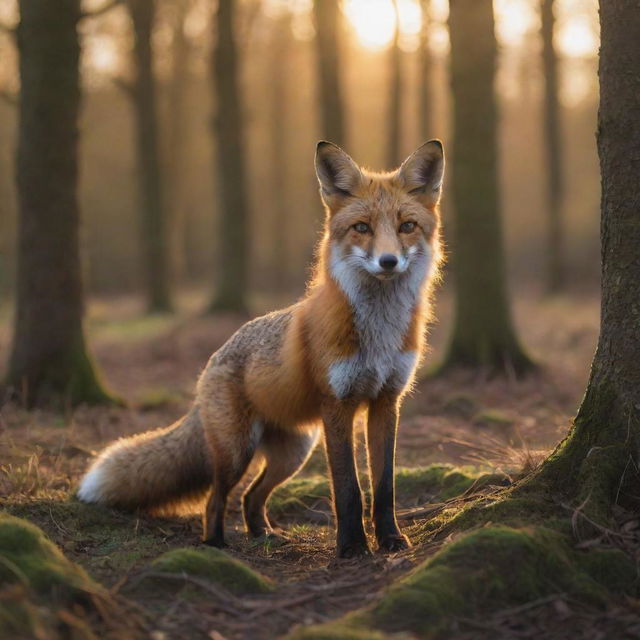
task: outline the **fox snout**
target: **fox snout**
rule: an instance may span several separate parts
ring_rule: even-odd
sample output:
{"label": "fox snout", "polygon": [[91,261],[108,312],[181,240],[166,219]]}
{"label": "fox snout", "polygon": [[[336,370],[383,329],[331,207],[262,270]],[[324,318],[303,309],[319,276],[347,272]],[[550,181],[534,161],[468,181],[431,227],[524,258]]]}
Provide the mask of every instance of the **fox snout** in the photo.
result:
{"label": "fox snout", "polygon": [[397,256],[393,254],[388,253],[384,253],[379,257],[378,262],[381,268],[386,272],[391,272],[395,269],[399,262]]}
{"label": "fox snout", "polygon": [[377,278],[385,280],[390,279],[406,270],[408,261],[401,253],[400,255],[393,253],[383,253],[378,256],[373,256],[371,260],[372,267],[371,271]]}

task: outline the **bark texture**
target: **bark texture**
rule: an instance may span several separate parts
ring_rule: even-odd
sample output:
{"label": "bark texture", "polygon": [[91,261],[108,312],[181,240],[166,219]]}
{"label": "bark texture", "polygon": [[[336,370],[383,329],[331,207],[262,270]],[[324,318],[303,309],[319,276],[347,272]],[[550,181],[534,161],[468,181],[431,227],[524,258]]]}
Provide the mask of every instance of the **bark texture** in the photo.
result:
{"label": "bark texture", "polygon": [[640,131],[637,125],[640,120],[640,49],[637,45],[637,35],[640,31],[640,5],[637,1],[603,0],[600,4],[601,41],[600,60],[600,107],[598,121],[598,146],[602,181],[601,226],[602,286],[601,331],[586,393],[572,429],[567,437],[541,469],[532,484],[547,484],[557,490],[573,489],[594,518],[605,518],[626,483],[636,482],[640,447],[640,250]]}
{"label": "bark texture", "polygon": [[133,25],[134,37],[134,53],[136,73],[132,94],[135,111],[140,198],[142,216],[141,233],[141,245],[144,251],[148,310],[153,313],[172,310],[169,287],[167,216],[161,169],[157,104],[157,93],[153,67],[152,39],[155,17],[155,0],[128,0],[127,4]]}
{"label": "bark texture", "polygon": [[558,58],[553,39],[555,25],[554,10],[555,4],[554,0],[542,0],[541,13],[541,30],[543,45],[543,70],[545,81],[544,106],[544,117],[547,187],[548,226],[546,289],[549,294],[556,294],[564,288],[565,280],[564,254],[565,250],[564,233],[562,221],[562,206],[564,186],[564,179],[562,161],[562,142],[561,138],[558,69]]}
{"label": "bark texture", "polygon": [[338,2],[323,0],[314,0],[314,13],[315,11],[319,101],[321,112],[321,128],[320,137],[341,146],[345,145],[345,132],[344,111],[340,75],[340,7]]}
{"label": "bark texture", "polygon": [[78,162],[78,116],[81,98],[78,67],[80,51],[77,29],[80,12],[80,0],[21,0],[18,33],[21,88],[19,110],[19,134],[17,156],[17,183],[19,206],[17,295],[14,335],[7,382],[28,405],[108,401],[86,351],[82,325],[83,297],[79,243],[80,215],[77,198]]}
{"label": "bark texture", "polygon": [[456,316],[453,333],[444,366],[484,367],[490,370],[522,372],[530,366],[530,362],[518,343],[513,326],[508,301],[501,221],[501,207],[498,178],[497,111],[494,83],[496,63],[496,46],[492,0],[451,0],[449,23],[451,43],[451,71],[454,136],[452,170],[452,197],[455,215],[452,243],[453,264],[456,283]]}
{"label": "bark texture", "polygon": [[216,182],[219,194],[218,275],[217,293],[211,306],[212,310],[246,311],[247,289],[248,233],[248,200],[244,151],[242,105],[239,84],[239,62],[234,30],[236,1],[232,0],[219,0],[214,21],[217,32],[213,52],[212,71],[217,111],[215,118],[215,144],[217,155],[218,178]]}

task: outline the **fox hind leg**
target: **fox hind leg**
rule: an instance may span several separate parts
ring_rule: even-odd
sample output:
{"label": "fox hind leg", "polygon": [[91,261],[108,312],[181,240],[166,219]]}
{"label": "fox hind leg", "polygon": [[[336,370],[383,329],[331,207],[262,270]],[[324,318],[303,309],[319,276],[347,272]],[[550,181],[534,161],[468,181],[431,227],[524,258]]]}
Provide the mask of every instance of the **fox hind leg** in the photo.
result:
{"label": "fox hind leg", "polygon": [[253,457],[262,434],[262,425],[245,412],[228,410],[234,405],[226,403],[227,410],[223,415],[215,414],[208,416],[202,411],[206,438],[213,462],[213,480],[212,489],[205,508],[203,523],[203,541],[212,546],[225,547],[224,524],[228,495],[244,475]]}
{"label": "fox hind leg", "polygon": [[272,533],[272,528],[266,513],[266,502],[274,489],[296,473],[306,462],[318,441],[319,429],[313,429],[304,431],[286,430],[269,424],[265,429],[260,446],[259,452],[264,456],[265,463],[263,468],[243,496],[243,513],[246,527],[249,533],[255,538]]}

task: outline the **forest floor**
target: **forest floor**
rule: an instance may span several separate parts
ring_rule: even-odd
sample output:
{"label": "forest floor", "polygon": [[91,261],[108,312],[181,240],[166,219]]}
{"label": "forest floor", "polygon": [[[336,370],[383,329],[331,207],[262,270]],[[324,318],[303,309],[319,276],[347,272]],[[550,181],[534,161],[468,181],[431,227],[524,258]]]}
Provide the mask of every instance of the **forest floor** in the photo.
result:
{"label": "forest floor", "polygon": [[[81,505],[71,495],[92,454],[114,438],[171,423],[185,412],[192,398],[195,380],[210,356],[245,319],[236,316],[199,316],[190,297],[185,312],[174,316],[143,317],[136,299],[96,300],[90,306],[88,329],[90,345],[110,389],[128,402],[126,407],[96,408],[84,407],[63,413],[31,411],[7,402],[0,410],[0,508],[37,524],[70,560],[85,568],[92,578],[109,589],[114,609],[93,614],[75,607],[72,616],[85,615],[98,637],[148,637],[157,640],[188,638],[268,639],[282,636],[294,628],[334,619],[374,602],[390,584],[405,575],[442,545],[443,541],[418,545],[403,553],[346,561],[334,560],[333,533],[322,451],[318,450],[302,473],[274,497],[273,508],[291,540],[283,546],[254,544],[243,536],[237,490],[230,506],[228,553],[267,579],[264,592],[237,591],[235,585],[215,584],[190,571],[170,574],[150,564],[166,551],[199,547],[200,523],[197,514],[167,520],[142,517]],[[398,507],[402,528],[412,539],[417,523],[452,500],[464,500],[476,490],[490,491],[538,464],[566,432],[585,387],[598,332],[599,304],[595,294],[543,301],[532,295],[522,295],[514,310],[523,342],[541,368],[523,381],[512,378],[490,379],[482,373],[453,373],[438,379],[423,377],[404,406],[398,442]],[[559,596],[515,610],[506,610],[481,619],[453,621],[446,637],[479,638],[639,637],[640,617],[633,603],[611,603],[608,607],[590,608]],[[450,301],[444,294],[438,302],[439,323],[433,327],[427,369],[442,357],[451,316]],[[0,353],[6,361],[10,324],[6,313],[0,320]],[[0,582],[0,605],[18,597]],[[68,614],[59,615],[69,625]]]}

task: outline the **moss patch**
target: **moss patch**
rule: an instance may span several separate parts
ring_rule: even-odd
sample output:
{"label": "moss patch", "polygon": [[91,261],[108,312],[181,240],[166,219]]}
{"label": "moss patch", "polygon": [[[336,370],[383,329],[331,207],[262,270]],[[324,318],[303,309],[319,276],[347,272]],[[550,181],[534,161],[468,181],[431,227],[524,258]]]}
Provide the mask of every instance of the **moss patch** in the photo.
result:
{"label": "moss patch", "polygon": [[172,546],[182,545],[188,540],[192,540],[195,534],[188,520],[164,520],[157,518],[146,518],[94,505],[88,505],[71,498],[70,500],[28,500],[22,503],[10,505],[6,508],[14,515],[25,517],[41,526],[54,542],[58,544],[69,557],[83,564],[92,576],[109,585],[130,571],[142,566]]}
{"label": "moss patch", "polygon": [[[497,525],[474,531],[447,546],[407,577],[394,585],[374,607],[324,627],[326,634],[333,629],[352,629],[365,632],[369,629],[391,631],[410,631],[426,638],[446,636],[451,618],[485,615],[509,606],[530,602],[545,596],[562,593],[593,605],[603,605],[611,595],[635,594],[638,588],[636,567],[623,552],[611,549],[605,550],[578,551],[570,545],[569,538],[555,531],[542,527],[518,529]],[[302,632],[296,638],[323,638],[312,629],[309,636]]]}
{"label": "moss patch", "polygon": [[174,574],[185,574],[191,576],[204,578],[221,586],[236,595],[268,593],[274,589],[273,583],[265,577],[254,571],[244,564],[218,549],[212,548],[194,549],[184,548],[170,551],[157,558],[151,565],[155,571]]}
{"label": "moss patch", "polygon": [[298,629],[288,636],[291,640],[383,640],[388,636],[370,629],[359,629],[348,624],[334,623],[326,625],[314,625]]}
{"label": "moss patch", "polygon": [[[0,604],[0,636],[5,637],[36,637],[57,638],[65,626],[69,627],[70,618],[62,613],[67,607],[78,603],[90,607],[95,597],[107,602],[108,597],[105,591],[89,577],[83,569],[67,559],[39,528],[24,520],[5,514],[0,514],[0,583],[4,596]],[[76,637],[92,637],[90,629],[77,616],[73,616],[73,631]]]}
{"label": "moss patch", "polygon": [[330,484],[325,476],[312,476],[295,478],[276,490],[270,499],[268,505],[269,513],[276,517],[294,518],[304,514],[311,509],[322,509],[323,505],[326,511],[330,511]]}
{"label": "moss patch", "polygon": [[[480,489],[489,485],[503,485],[509,481],[504,474],[484,473],[475,467],[456,467],[446,464],[435,464],[424,467],[412,468],[399,468],[396,473],[396,493],[398,507],[409,507],[428,502],[442,502],[461,495],[472,488]],[[330,484],[325,476],[307,476],[293,479],[275,492],[269,503],[269,512],[276,517],[282,516],[293,518],[308,514],[309,509],[330,511]],[[366,488],[365,497],[368,503],[368,480],[363,476],[360,483]]]}

